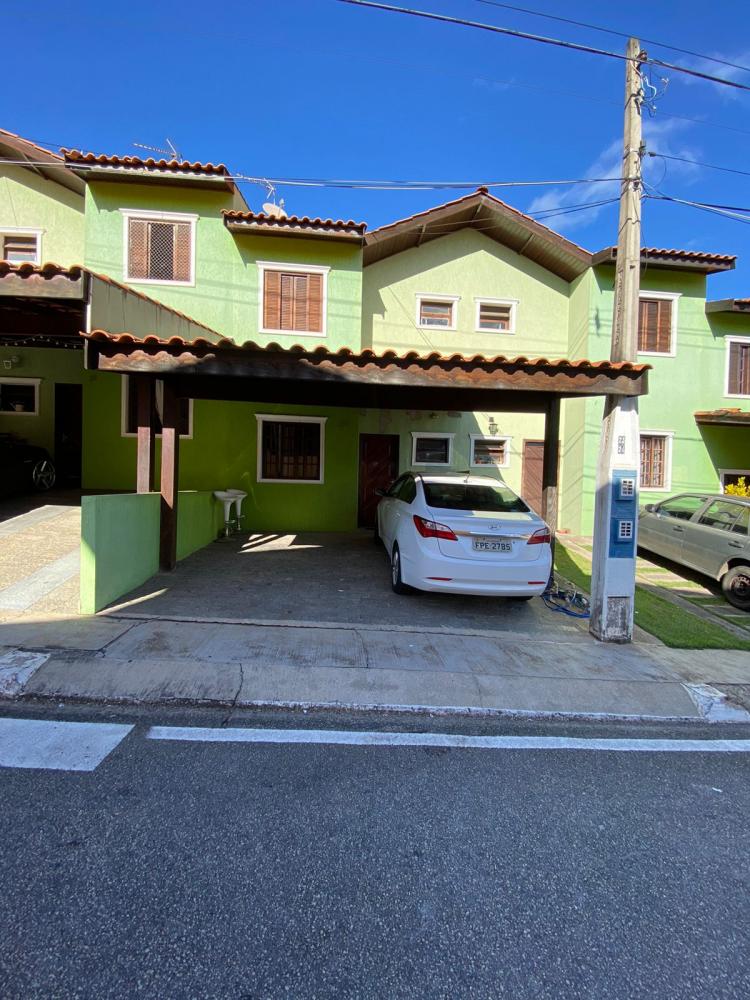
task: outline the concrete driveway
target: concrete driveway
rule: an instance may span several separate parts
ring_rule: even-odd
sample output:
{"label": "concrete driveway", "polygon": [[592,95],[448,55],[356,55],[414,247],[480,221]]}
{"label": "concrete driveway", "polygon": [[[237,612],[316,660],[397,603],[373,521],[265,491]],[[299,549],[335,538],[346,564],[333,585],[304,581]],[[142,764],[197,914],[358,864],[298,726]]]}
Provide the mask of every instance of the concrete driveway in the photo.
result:
{"label": "concrete driveway", "polygon": [[527,603],[504,599],[417,593],[403,597],[391,591],[389,564],[383,548],[374,545],[370,531],[342,533],[258,534],[217,541],[179,563],[174,572],[158,575],[117,603],[117,609],[162,617],[263,622],[333,623],[384,627],[405,626],[436,630],[475,630],[549,637],[551,631],[571,639],[586,638],[586,624],[549,611],[538,598]]}
{"label": "concrete driveway", "polygon": [[80,494],[76,491],[61,492],[6,498],[0,501],[0,621],[21,616],[77,615],[79,606],[80,510]]}

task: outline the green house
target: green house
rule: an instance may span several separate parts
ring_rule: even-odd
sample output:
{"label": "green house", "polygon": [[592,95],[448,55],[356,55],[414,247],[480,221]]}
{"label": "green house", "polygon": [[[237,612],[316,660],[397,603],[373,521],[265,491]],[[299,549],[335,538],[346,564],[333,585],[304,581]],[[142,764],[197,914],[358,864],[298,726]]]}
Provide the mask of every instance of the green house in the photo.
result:
{"label": "green house", "polygon": [[[615,250],[592,253],[480,190],[370,232],[363,223],[253,212],[225,166],[44,150],[11,133],[1,133],[0,199],[0,377],[0,433],[14,433],[53,452],[62,477],[90,492],[128,491],[158,487],[150,467],[160,462],[160,429],[167,407],[162,386],[176,390],[180,490],[204,493],[233,486],[247,492],[246,521],[255,530],[347,530],[372,523],[374,487],[402,470],[475,470],[504,479],[538,508],[543,508],[543,454],[550,414],[534,395],[545,385],[559,394],[558,528],[590,534],[603,389],[592,386],[597,368],[580,364],[608,360]],[[693,489],[716,490],[750,469],[750,309],[744,300],[707,301],[707,278],[736,264],[731,256],[690,251],[643,249],[639,364],[648,371],[648,393],[640,400],[642,499]],[[494,370],[517,395],[478,392]],[[138,453],[138,429],[148,408],[154,447]],[[332,388],[329,399],[311,387],[316,378]],[[608,370],[607,377],[625,384],[628,373]]]}

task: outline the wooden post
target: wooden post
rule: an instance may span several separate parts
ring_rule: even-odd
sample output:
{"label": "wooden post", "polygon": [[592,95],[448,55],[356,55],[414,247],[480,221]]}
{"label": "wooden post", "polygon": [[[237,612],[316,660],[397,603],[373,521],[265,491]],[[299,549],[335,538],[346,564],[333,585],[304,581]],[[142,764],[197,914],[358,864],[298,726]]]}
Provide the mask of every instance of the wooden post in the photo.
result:
{"label": "wooden post", "polygon": [[543,455],[542,480],[542,516],[550,527],[553,564],[554,570],[555,537],[558,518],[558,486],[559,452],[560,400],[559,396],[551,396],[548,402],[545,418],[545,431]]}
{"label": "wooden post", "polygon": [[129,376],[135,379],[136,386],[137,448],[137,463],[136,492],[141,493],[151,492],[153,488],[154,474],[155,431],[154,421],[155,399],[155,387],[153,379],[147,376]]}
{"label": "wooden post", "polygon": [[179,473],[179,400],[170,381],[163,381],[163,399],[161,465],[160,565],[163,570],[173,570],[176,564]]}

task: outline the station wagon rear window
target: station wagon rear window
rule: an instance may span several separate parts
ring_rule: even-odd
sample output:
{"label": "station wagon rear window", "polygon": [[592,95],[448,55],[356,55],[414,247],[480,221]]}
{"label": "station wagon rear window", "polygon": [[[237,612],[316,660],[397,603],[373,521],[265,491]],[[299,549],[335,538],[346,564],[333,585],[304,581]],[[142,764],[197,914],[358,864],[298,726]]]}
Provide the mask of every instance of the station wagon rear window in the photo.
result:
{"label": "station wagon rear window", "polygon": [[425,497],[428,506],[438,509],[473,511],[484,511],[496,513],[529,512],[528,506],[504,484],[490,485],[476,485],[460,483],[437,483],[423,482]]}

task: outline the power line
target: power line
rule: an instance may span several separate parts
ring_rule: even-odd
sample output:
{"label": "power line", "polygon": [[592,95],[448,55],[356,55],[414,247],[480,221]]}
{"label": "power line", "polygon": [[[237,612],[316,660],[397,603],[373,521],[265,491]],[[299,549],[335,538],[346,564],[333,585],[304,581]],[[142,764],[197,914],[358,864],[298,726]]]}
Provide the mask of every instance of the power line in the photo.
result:
{"label": "power line", "polygon": [[[630,61],[630,56],[586,45],[531,33],[437,13],[375,2],[371,0],[337,0],[337,2],[384,11],[393,12],[473,28],[559,47],[570,50],[612,58],[621,61]],[[711,82],[750,92],[750,86],[693,69],[650,57],[635,60],[644,65],[658,66]]]}
{"label": "power line", "polygon": [[647,155],[651,157],[658,157],[666,160],[670,160],[682,162],[705,168],[717,170],[745,176],[750,176],[750,171],[702,162],[690,158],[656,152],[647,151]]}
{"label": "power line", "polygon": [[[589,29],[627,39],[632,36],[628,33],[561,16],[493,0],[474,0],[486,5],[510,10],[555,21]],[[656,46],[705,60],[750,73],[750,68],[721,58],[706,55],[687,49],[644,37],[639,35],[639,39],[647,44]]]}

